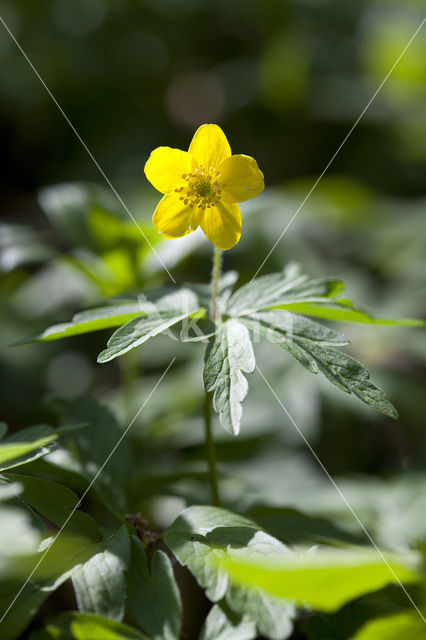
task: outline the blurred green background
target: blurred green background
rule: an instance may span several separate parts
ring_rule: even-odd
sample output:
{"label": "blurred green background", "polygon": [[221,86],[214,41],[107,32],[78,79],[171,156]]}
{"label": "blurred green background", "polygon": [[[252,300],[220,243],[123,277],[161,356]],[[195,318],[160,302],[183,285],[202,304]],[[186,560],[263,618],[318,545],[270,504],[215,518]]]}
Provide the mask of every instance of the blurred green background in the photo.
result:
{"label": "blurred green background", "polygon": [[[251,278],[421,21],[426,7],[424,0],[215,0],[40,0],[0,1],[1,15],[178,282],[209,280],[211,246],[197,233],[178,241],[162,241],[149,222],[158,196],[142,175],[149,151],[162,144],[186,149],[198,124],[216,122],[226,131],[233,151],[254,155],[265,175],[266,191],[254,201],[243,206],[243,233],[240,243],[224,256],[224,269],[238,269],[241,283]],[[136,471],[134,507],[148,508],[159,526],[167,525],[184,504],[210,499],[204,476],[201,416],[203,347],[158,338],[119,363],[96,365],[96,357],[111,332],[102,332],[54,343],[9,347],[80,310],[114,297],[132,297],[171,281],[5,29],[0,24],[0,140],[4,166],[0,174],[2,332],[0,393],[3,418],[14,430],[38,422],[55,423],[57,398],[73,402],[89,392],[113,409],[124,427],[174,354],[178,357],[173,369],[132,429]],[[426,169],[426,27],[419,34],[261,272],[280,270],[290,259],[301,263],[310,275],[343,277],[353,300],[378,315],[425,317],[426,309],[425,231]],[[350,352],[363,361],[400,411],[400,420],[394,423],[300,369],[272,345],[256,345],[259,365],[331,474],[340,477],[349,499],[382,544],[402,548],[424,535],[424,497],[426,344],[423,330],[349,326]],[[250,377],[241,436],[236,441],[217,428],[218,451],[227,503],[241,510],[258,500],[338,516],[356,528],[344,505],[257,374]],[[160,496],[154,482],[162,474]]]}

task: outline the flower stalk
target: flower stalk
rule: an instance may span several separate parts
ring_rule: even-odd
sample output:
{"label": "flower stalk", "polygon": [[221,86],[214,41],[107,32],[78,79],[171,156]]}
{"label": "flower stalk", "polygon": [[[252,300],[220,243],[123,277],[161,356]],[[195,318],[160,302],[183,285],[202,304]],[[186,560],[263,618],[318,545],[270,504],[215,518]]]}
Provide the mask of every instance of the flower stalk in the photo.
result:
{"label": "flower stalk", "polygon": [[221,260],[222,254],[221,250],[215,247],[214,252],[213,262],[212,283],[212,299],[211,312],[212,320],[216,322],[218,314],[218,304],[219,282],[221,267]]}
{"label": "flower stalk", "polygon": [[[216,465],[215,445],[211,427],[212,415],[212,392],[206,392],[205,395],[203,410],[204,410],[205,434],[206,451],[209,468],[213,502],[215,506],[220,506],[220,501]],[[211,289],[212,293],[211,304],[211,317],[213,322],[217,322],[220,311],[218,303],[219,283],[221,268],[221,250],[215,247],[214,251],[213,260],[212,280]]]}
{"label": "flower stalk", "polygon": [[216,506],[221,506],[219,494],[217,473],[216,466],[216,461],[215,446],[211,427],[212,405],[212,392],[206,392],[204,402],[204,414],[206,445],[207,458],[209,466],[213,503]]}

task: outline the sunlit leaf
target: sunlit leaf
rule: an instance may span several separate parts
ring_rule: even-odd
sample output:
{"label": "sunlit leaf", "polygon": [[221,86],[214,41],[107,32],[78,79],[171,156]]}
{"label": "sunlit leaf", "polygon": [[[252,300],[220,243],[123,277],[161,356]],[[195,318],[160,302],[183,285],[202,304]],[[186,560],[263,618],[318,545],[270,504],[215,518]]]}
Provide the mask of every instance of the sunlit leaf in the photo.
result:
{"label": "sunlit leaf", "polygon": [[139,631],[125,624],[97,615],[85,613],[70,612],[66,612],[61,614],[57,617],[48,621],[44,629],[39,631],[33,632],[30,636],[30,640],[137,640],[150,640],[147,636],[143,634]]}
{"label": "sunlit leaf", "polygon": [[417,612],[410,612],[408,613],[402,613],[372,620],[360,629],[350,640],[419,640],[426,636],[425,629],[425,623]]}
{"label": "sunlit leaf", "polygon": [[339,550],[335,549],[288,556],[283,555],[267,558],[254,557],[245,559],[225,557],[220,563],[231,574],[238,584],[258,587],[275,596],[294,601],[299,605],[325,611],[335,611],[345,603],[362,595],[379,589],[392,582],[417,582],[418,576],[412,565],[413,558],[409,557],[387,555],[385,562],[375,550],[360,549],[356,550]]}
{"label": "sunlit leaf", "polygon": [[312,280],[306,275],[302,275],[297,265],[289,264],[283,272],[265,275],[255,279],[238,289],[229,299],[227,305],[227,311],[232,315],[250,314],[254,312],[298,301],[324,301],[337,295],[344,287],[343,283],[336,279],[320,279]]}
{"label": "sunlit leaf", "polygon": [[255,623],[247,616],[240,616],[234,613],[224,602],[213,606],[208,615],[198,640],[254,640],[257,636]]}
{"label": "sunlit leaf", "polygon": [[232,434],[237,435],[239,434],[242,411],[241,403],[247,395],[248,383],[243,373],[250,373],[254,370],[255,362],[252,346],[248,330],[244,325],[235,320],[229,320],[219,326],[217,334],[210,342],[206,354],[204,368],[204,384],[206,392],[213,392],[213,407],[218,414],[223,427]]}
{"label": "sunlit leaf", "polygon": [[276,539],[266,533],[257,525],[249,519],[219,508],[203,506],[186,508],[165,533],[165,541],[181,563],[189,568],[198,582],[206,591],[207,597],[214,602],[218,602],[224,598],[231,609],[240,616],[246,616],[256,624],[259,633],[273,640],[284,639],[291,635],[294,609],[291,604],[267,595],[265,591],[253,584],[249,588],[233,586],[228,572],[221,563],[222,559],[243,558],[256,551],[266,558],[275,554],[290,555],[290,550]]}
{"label": "sunlit leaf", "polygon": [[72,579],[79,611],[98,614],[120,621],[124,617],[126,594],[126,586],[125,571],[128,567],[130,562],[130,542],[126,527],[123,525],[116,533],[106,539],[102,546],[104,547],[100,552],[93,555],[87,562],[76,567],[72,573]]}

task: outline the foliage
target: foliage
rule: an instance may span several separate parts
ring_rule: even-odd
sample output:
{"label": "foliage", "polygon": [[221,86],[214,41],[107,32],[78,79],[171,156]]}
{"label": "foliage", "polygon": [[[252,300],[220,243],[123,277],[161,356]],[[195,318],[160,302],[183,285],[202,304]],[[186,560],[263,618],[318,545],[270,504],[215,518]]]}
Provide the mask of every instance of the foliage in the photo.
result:
{"label": "foliage", "polygon": [[[307,640],[360,640],[423,637],[426,596],[424,554],[425,527],[424,364],[425,271],[424,267],[425,45],[420,31],[331,164],[327,164],[423,19],[420,0],[310,3],[296,0],[286,4],[262,0],[112,3],[95,0],[55,1],[43,12],[34,2],[2,0],[2,16],[100,166],[94,165],[3,26],[0,48],[1,137],[5,160],[1,177],[0,272],[2,343],[0,350],[3,423],[0,428],[0,638],[11,639],[255,640],[261,637]],[[172,242],[162,239],[150,222],[158,196],[143,180],[143,167],[152,148],[164,144],[183,148],[200,121],[217,122],[226,130],[233,151],[253,154],[266,176],[267,188],[257,200],[242,205],[243,238],[224,258],[224,272],[218,284],[217,317],[213,319],[210,261],[200,232]],[[210,427],[217,455],[216,474],[222,508],[214,507],[202,420],[203,383],[214,412]]]}

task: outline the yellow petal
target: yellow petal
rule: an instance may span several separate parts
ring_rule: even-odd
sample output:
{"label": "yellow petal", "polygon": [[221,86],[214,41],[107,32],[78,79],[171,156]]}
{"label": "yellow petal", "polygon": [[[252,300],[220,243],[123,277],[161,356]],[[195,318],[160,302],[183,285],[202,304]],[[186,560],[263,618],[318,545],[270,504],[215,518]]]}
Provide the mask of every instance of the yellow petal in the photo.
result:
{"label": "yellow petal", "polygon": [[218,169],[220,172],[220,184],[223,184],[223,199],[229,202],[242,202],[257,196],[264,188],[264,179],[263,174],[258,167],[257,163],[252,157],[241,154],[239,155],[233,155],[225,160]]}
{"label": "yellow petal", "polygon": [[241,214],[238,204],[220,202],[213,207],[205,209],[200,225],[207,238],[217,247],[224,250],[229,249],[235,245],[239,240],[241,235]]}
{"label": "yellow petal", "polygon": [[192,166],[192,160],[189,153],[181,150],[168,147],[159,147],[153,151],[145,165],[144,170],[146,177],[157,190],[164,194],[170,193],[177,187],[181,186],[184,182],[182,176],[191,172]]}
{"label": "yellow petal", "polygon": [[204,166],[208,171],[210,167],[217,169],[222,162],[227,158],[231,156],[231,150],[229,144],[225,135],[220,127],[214,124],[204,124],[197,129],[192,140],[189,148],[189,152],[198,163]]}
{"label": "yellow petal", "polygon": [[199,209],[188,205],[184,205],[177,195],[165,195],[159,203],[153,215],[153,223],[157,231],[162,234],[165,238],[172,239],[182,237],[192,232],[198,227],[203,212]]}

